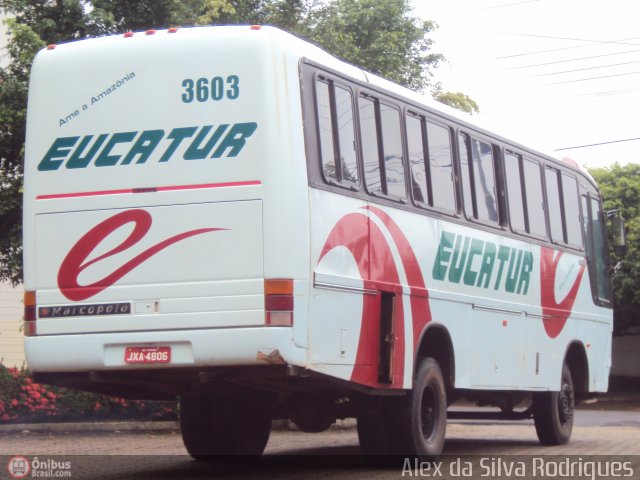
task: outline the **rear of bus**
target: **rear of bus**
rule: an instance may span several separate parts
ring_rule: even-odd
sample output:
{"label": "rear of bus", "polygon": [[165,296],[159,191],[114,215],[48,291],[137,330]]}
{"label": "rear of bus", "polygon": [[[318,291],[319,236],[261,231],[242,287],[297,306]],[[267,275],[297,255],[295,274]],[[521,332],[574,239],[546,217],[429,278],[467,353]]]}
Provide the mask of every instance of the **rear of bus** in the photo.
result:
{"label": "rear of bus", "polygon": [[278,46],[288,38],[283,33],[251,27],[217,27],[140,32],[49,47],[38,54],[32,70],[28,112],[24,199],[25,345],[29,367],[40,381],[117,394],[145,397],[170,397],[206,382],[209,366],[246,376],[305,363],[304,330],[294,331],[294,293],[309,287],[304,275],[308,264],[304,235],[307,216],[305,161],[292,162],[296,148],[302,151],[300,112],[299,87],[287,83],[297,78],[297,60],[288,58]]}

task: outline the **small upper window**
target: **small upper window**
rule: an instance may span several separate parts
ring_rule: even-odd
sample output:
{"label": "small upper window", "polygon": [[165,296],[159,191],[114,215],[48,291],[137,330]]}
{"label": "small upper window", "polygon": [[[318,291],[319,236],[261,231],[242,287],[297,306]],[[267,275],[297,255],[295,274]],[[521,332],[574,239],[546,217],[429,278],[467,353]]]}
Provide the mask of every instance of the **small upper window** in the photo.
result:
{"label": "small upper window", "polygon": [[576,178],[565,173],[562,173],[562,184],[564,207],[566,230],[566,243],[578,247],[583,247],[583,239],[581,229],[579,198],[577,183]]}
{"label": "small upper window", "polygon": [[411,176],[411,189],[413,198],[419,205],[430,205],[431,203],[428,185],[426,162],[424,145],[425,145],[423,122],[423,118],[411,115],[407,115],[406,120],[409,165]]}
{"label": "small upper window", "polygon": [[328,79],[320,77],[316,82],[316,100],[322,169],[325,180],[332,183],[350,187],[359,184],[359,178],[355,145],[354,121],[353,116],[353,102],[351,92],[346,88]]}
{"label": "small upper window", "polygon": [[386,180],[386,189],[385,194],[397,198],[405,198],[406,192],[404,168],[402,144],[400,114],[396,108],[384,104],[380,104],[380,112],[382,132],[383,148],[383,161]]}
{"label": "small upper window", "polygon": [[546,206],[544,202],[544,198],[542,186],[542,177],[540,164],[536,161],[523,158],[523,174],[526,197],[526,201],[528,216],[529,233],[535,236],[542,238],[547,236],[545,213]]}
{"label": "small upper window", "polygon": [[513,230],[541,238],[546,237],[546,223],[545,219],[540,166],[538,162],[528,159],[517,153],[506,150],[504,157],[506,182],[508,197],[509,214]]}
{"label": "small upper window", "polygon": [[461,133],[459,139],[461,168],[463,184],[465,209],[467,217],[481,221],[498,224],[499,220],[493,151],[492,145],[472,137],[465,133]]}
{"label": "small upper window", "polygon": [[406,198],[406,189],[400,118],[400,113],[398,109],[389,105],[382,103],[377,99],[369,96],[361,96],[359,106],[362,150],[366,184],[369,192],[399,200]]}
{"label": "small upper window", "polygon": [[429,166],[430,176],[433,194],[433,206],[449,212],[456,212],[455,190],[453,168],[453,158],[451,144],[451,137],[449,128],[433,123],[427,121],[427,132],[429,159]]}
{"label": "small upper window", "polygon": [[547,195],[547,204],[551,206],[557,206],[557,208],[549,208],[549,218],[552,242],[568,245],[577,248],[583,248],[582,229],[577,182],[575,177],[552,167],[545,168],[545,175]]}

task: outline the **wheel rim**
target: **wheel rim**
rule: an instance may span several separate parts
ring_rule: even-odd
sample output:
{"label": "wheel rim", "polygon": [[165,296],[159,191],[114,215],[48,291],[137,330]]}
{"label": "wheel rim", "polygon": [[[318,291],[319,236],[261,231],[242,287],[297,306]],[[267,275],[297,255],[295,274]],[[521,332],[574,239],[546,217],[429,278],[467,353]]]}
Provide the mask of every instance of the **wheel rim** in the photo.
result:
{"label": "wheel rim", "polygon": [[574,402],[573,397],[573,391],[571,387],[568,382],[563,382],[561,389],[558,396],[558,406],[559,418],[560,422],[563,426],[572,420],[573,414],[573,406]]}
{"label": "wheel rim", "polygon": [[439,414],[437,395],[436,391],[432,387],[427,387],[423,392],[421,406],[421,427],[423,436],[427,442],[431,440],[436,432],[438,420],[438,412]]}

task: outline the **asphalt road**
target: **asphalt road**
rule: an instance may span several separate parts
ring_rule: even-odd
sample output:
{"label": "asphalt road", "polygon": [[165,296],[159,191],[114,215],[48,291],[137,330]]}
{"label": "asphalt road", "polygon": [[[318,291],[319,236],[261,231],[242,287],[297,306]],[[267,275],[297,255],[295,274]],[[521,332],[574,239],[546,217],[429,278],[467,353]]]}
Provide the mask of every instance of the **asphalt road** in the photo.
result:
{"label": "asphalt road", "polygon": [[[33,464],[37,456],[40,467],[50,460],[71,462],[68,471],[59,468],[50,471],[50,478],[99,479],[189,479],[220,478],[243,479],[247,478],[289,479],[386,479],[410,476],[454,478],[456,461],[463,467],[470,457],[471,478],[515,478],[517,472],[506,472],[503,460],[524,467],[525,478],[550,478],[549,471],[540,470],[533,477],[535,458],[558,462],[567,459],[578,463],[596,460],[606,466],[613,461],[623,464],[627,461],[634,480],[640,478],[640,412],[618,412],[578,411],[572,440],[567,446],[543,447],[538,442],[532,422],[524,421],[514,423],[465,421],[449,422],[441,472],[416,469],[403,464],[382,468],[372,468],[360,454],[355,430],[349,427],[335,428],[321,434],[305,434],[301,432],[281,430],[273,432],[263,458],[256,462],[239,459],[211,464],[196,463],[186,455],[179,433],[174,430],[159,432],[131,432],[123,431],[101,432],[80,431],[70,432],[34,432],[0,433],[0,462],[5,465],[13,455],[23,455]],[[0,465],[0,479],[10,478],[6,468]],[[588,478],[584,476],[573,475],[568,478]],[[63,477],[66,471],[72,476]]]}

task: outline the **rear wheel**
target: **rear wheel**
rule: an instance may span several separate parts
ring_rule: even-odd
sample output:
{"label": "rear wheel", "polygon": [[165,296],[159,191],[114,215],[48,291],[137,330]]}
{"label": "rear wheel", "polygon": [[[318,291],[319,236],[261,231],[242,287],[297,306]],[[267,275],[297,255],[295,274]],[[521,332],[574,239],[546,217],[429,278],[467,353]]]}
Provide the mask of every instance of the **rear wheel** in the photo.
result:
{"label": "rear wheel", "polygon": [[543,392],[535,394],[533,406],[535,427],[538,438],[543,445],[560,445],[568,443],[571,436],[574,418],[575,396],[571,372],[566,362],[562,368],[561,387],[560,392]]}
{"label": "rear wheel", "polygon": [[263,453],[269,438],[271,427],[271,416],[269,412],[260,409],[258,405],[242,401],[235,398],[226,398],[209,395],[200,395],[180,398],[180,423],[184,445],[191,456],[198,460],[209,460],[221,455],[238,455],[257,456]]}
{"label": "rear wheel", "polygon": [[446,431],[446,419],[447,405],[445,385],[442,372],[436,360],[432,358],[425,358],[419,366],[414,383],[414,388],[403,400],[396,411],[398,418],[392,425],[394,432],[392,449],[396,454],[417,456],[422,459],[429,460],[440,455],[443,449]]}

